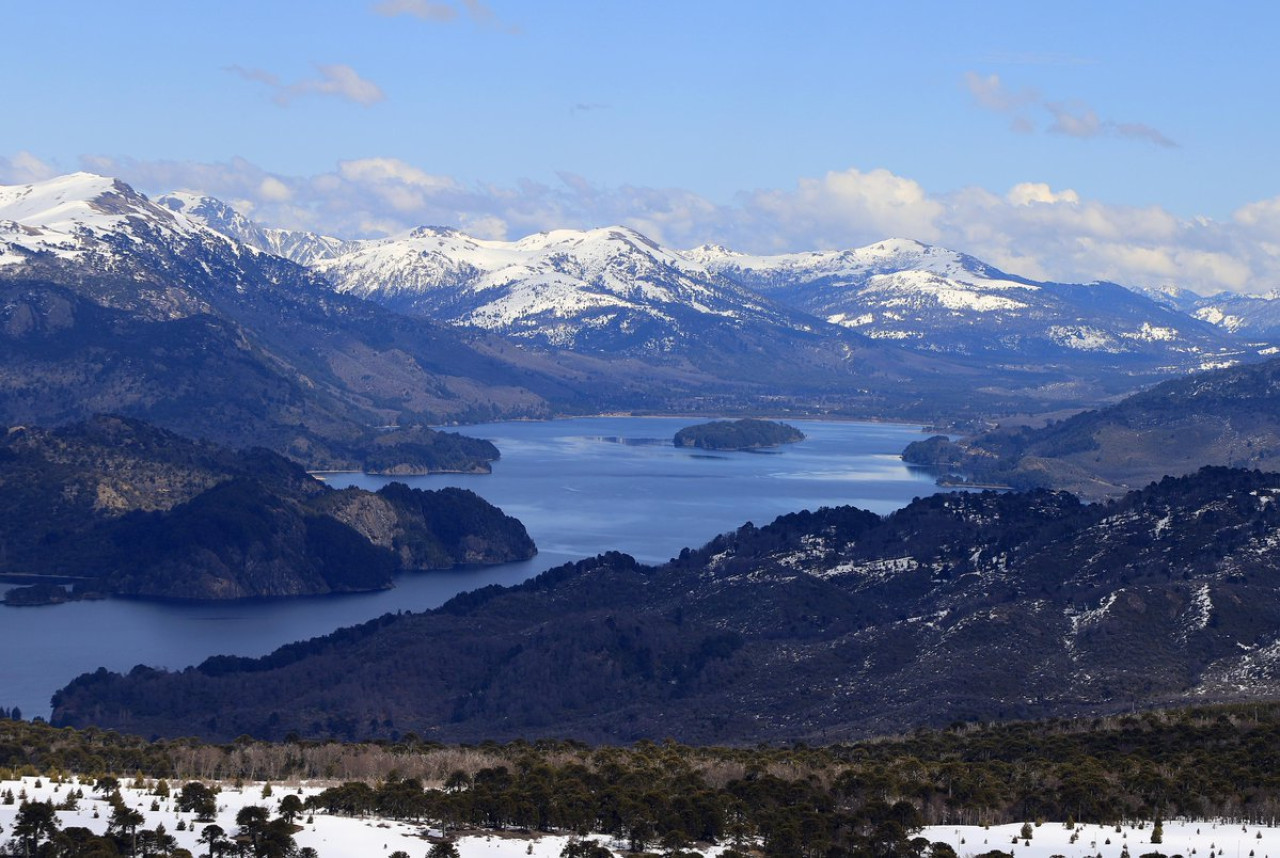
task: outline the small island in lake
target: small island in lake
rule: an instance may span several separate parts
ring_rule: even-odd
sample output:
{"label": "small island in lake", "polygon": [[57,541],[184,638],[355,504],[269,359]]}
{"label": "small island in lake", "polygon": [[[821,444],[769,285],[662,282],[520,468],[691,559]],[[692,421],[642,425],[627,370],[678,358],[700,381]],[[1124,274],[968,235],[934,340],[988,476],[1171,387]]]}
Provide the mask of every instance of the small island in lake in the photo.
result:
{"label": "small island in lake", "polygon": [[804,440],[806,436],[793,426],[769,420],[747,418],[731,421],[714,421],[681,429],[674,435],[674,444],[678,447],[692,447],[711,450],[727,451],[757,449],[779,446]]}

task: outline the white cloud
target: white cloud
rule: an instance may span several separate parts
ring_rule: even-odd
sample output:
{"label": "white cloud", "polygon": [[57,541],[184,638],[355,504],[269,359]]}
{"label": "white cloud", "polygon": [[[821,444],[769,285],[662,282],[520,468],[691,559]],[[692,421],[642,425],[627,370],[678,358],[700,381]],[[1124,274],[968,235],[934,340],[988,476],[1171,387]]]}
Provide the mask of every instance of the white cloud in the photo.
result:
{"label": "white cloud", "polygon": [[1178,144],[1156,128],[1142,122],[1122,122],[1104,119],[1092,107],[1077,100],[1051,101],[1043,99],[1035,89],[1029,87],[1018,91],[1010,90],[996,73],[984,76],[969,70],[964,77],[965,87],[978,105],[986,110],[1011,115],[1011,130],[1020,133],[1032,133],[1036,126],[1028,114],[1033,109],[1047,111],[1051,120],[1047,128],[1049,132],[1079,139],[1085,139],[1103,136],[1143,141],[1167,148],[1175,148]]}
{"label": "white cloud", "polygon": [[[83,159],[84,168],[121,177],[150,194],[175,189],[197,190],[234,202],[263,224],[351,237],[382,236],[425,224],[452,225],[484,238],[515,238],[542,230],[626,224],[669,246],[680,248],[710,242],[758,253],[858,247],[890,236],[915,238],[969,253],[1017,275],[1069,282],[1109,280],[1133,286],[1174,285],[1206,293],[1227,289],[1262,293],[1280,286],[1280,198],[1258,201],[1240,208],[1229,221],[1180,218],[1157,206],[1133,207],[1111,205],[1038,182],[1022,182],[1001,193],[975,187],[934,195],[914,180],[883,170],[847,170],[799,179],[792,187],[743,192],[731,204],[717,204],[688,189],[598,185],[568,172],[552,185],[529,181],[507,186],[465,183],[395,158],[365,158],[341,162],[331,171],[311,176],[274,175],[241,158],[222,163],[151,162],[91,157]],[[42,170],[40,159],[25,155],[0,160],[10,174],[18,162],[28,170]]]}
{"label": "white cloud", "polygon": [[424,189],[452,189],[458,186],[452,178],[432,175],[399,159],[389,158],[367,158],[340,162],[338,172],[341,177],[350,181],[378,184],[401,184]]}
{"label": "white cloud", "polygon": [[263,200],[272,203],[288,201],[292,196],[292,192],[284,182],[272,176],[268,176],[259,183],[259,192]]}
{"label": "white cloud", "polygon": [[1074,190],[1069,189],[1059,192],[1054,192],[1048,184],[1026,182],[1014,186],[1006,195],[1006,199],[1015,206],[1039,203],[1080,203],[1080,197]]}
{"label": "white cloud", "polygon": [[[867,243],[889,236],[911,237],[933,242],[942,236],[936,223],[946,210],[940,201],[931,199],[918,183],[882,169],[866,172],[850,169],[842,172],[832,172],[819,179],[801,178],[796,189],[756,192],[741,200],[741,212],[758,225],[772,224],[772,243],[779,247],[795,246],[800,240],[821,246],[846,246],[850,243]],[[763,227],[761,234],[770,234],[770,227]]]}
{"label": "white cloud", "polygon": [[237,65],[228,66],[226,70],[252,81],[261,83],[273,91],[272,100],[281,106],[287,106],[298,98],[313,95],[333,97],[367,106],[385,100],[385,94],[377,84],[361,77],[351,66],[341,64],[316,64],[319,77],[301,79],[292,83],[285,83],[277,75],[263,69],[242,67]]}
{"label": "white cloud", "polygon": [[1053,115],[1053,121],[1047,130],[1051,132],[1079,138],[1086,138],[1098,136],[1102,132],[1103,124],[1094,110],[1078,102],[1067,103],[1059,102],[1048,102],[1043,105]]}
{"label": "white cloud", "polygon": [[27,151],[19,151],[8,158],[0,157],[0,182],[7,184],[26,184],[46,179],[58,174],[59,170]]}
{"label": "white cloud", "polygon": [[1143,123],[1131,123],[1110,123],[1109,127],[1117,136],[1148,141],[1167,148],[1176,148],[1178,144],[1156,129]]}

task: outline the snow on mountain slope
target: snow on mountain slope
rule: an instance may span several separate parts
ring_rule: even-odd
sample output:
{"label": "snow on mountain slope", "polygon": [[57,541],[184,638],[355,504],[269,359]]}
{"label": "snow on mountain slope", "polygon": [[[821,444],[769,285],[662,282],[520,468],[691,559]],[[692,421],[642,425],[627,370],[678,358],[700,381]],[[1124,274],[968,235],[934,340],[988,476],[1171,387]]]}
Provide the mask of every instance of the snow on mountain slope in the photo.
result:
{"label": "snow on mountain slope", "polygon": [[1244,337],[1275,341],[1280,340],[1280,291],[1274,290],[1266,294],[1248,295],[1233,293],[1222,293],[1197,299],[1190,311],[1193,316],[1227,331]]}
{"label": "snow on mountain slope", "polygon": [[1189,316],[1181,307],[1110,284],[1075,285],[1038,282],[1001,271],[971,256],[908,239],[890,239],[857,249],[760,256],[707,245],[683,253],[664,248],[631,229],[618,226],[583,231],[557,230],[510,241],[483,240],[444,227],[423,227],[386,239],[355,241],[259,227],[216,200],[175,193],[162,201],[252,246],[312,267],[340,290],[398,310],[457,325],[476,326],[528,341],[568,349],[605,352],[671,353],[700,338],[712,323],[725,333],[750,329],[763,336],[796,331],[831,337],[830,325],[919,352],[1024,361],[1087,359],[1129,365],[1135,359],[1170,369],[1220,365],[1242,350],[1228,328]]}
{"label": "snow on mountain slope", "polygon": [[263,227],[220,200],[188,191],[174,191],[158,197],[156,203],[172,211],[180,213],[220,233],[251,247],[285,258],[302,265],[309,265],[356,249],[360,243],[302,231]]}
{"label": "snow on mountain slope", "polygon": [[168,239],[189,239],[208,231],[184,217],[157,206],[120,181],[88,173],[74,173],[43,182],[16,186],[0,186],[0,265],[16,265],[36,254],[48,254],[61,259],[82,261],[90,253],[107,251],[109,245],[123,240],[135,245],[142,242],[142,232]]}
{"label": "snow on mountain slope", "polygon": [[764,292],[786,287],[798,281],[832,280],[863,282],[875,277],[908,271],[931,274],[942,280],[965,284],[977,290],[994,291],[1017,289],[1034,291],[1039,287],[1032,281],[1005,274],[972,257],[909,239],[889,239],[863,248],[837,251],[821,251],[765,256],[742,254],[717,246],[705,245],[683,254],[710,270],[733,275],[737,279],[751,283]]}
{"label": "snow on mountain slope", "polygon": [[646,351],[669,352],[707,322],[805,330],[811,325],[748,290],[710,275],[700,266],[624,226],[582,230],[555,230],[508,242],[477,239],[447,228],[423,227],[389,239],[361,242],[357,250],[314,264],[341,291],[374,300],[396,309],[427,315],[457,324],[472,325],[555,346],[614,348],[611,342]]}
{"label": "snow on mountain slope", "polygon": [[100,305],[137,312],[152,318],[174,319],[208,311],[213,295],[241,292],[255,284],[274,282],[273,270],[288,263],[244,245],[218,231],[151,201],[121,181],[87,173],[76,173],[33,184],[0,187],[0,276],[76,283],[79,292]]}
{"label": "snow on mountain slope", "polygon": [[906,239],[892,239],[854,250],[762,256],[739,254],[720,247],[704,246],[688,252],[687,256],[719,274],[807,312],[878,339],[889,339],[919,350],[967,354],[1002,354],[1042,357],[1074,354],[1119,355],[1142,353],[1193,364],[1203,354],[1215,355],[1236,348],[1217,332],[1173,308],[1111,284],[1072,285],[1039,282],[1006,273],[964,254]]}

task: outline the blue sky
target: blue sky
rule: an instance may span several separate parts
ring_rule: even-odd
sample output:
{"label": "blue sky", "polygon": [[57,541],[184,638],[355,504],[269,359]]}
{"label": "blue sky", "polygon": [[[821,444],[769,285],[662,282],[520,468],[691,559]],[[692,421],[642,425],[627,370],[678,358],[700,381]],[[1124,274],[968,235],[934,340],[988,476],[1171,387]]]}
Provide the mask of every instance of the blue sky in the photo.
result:
{"label": "blue sky", "polygon": [[1280,289],[1280,172],[1274,165],[1280,59],[1272,44],[1280,13],[1272,4],[1092,3],[620,2],[433,0],[179,3],[136,0],[128,3],[7,4],[7,49],[0,56],[6,94],[0,143],[0,181],[15,184],[81,168],[120,176],[150,194],[183,187],[220,196],[264,223],[355,236],[383,235],[426,222],[457,226],[479,235],[511,238],[542,229],[627,223],[679,248],[711,241],[754,252],[854,246],[896,234],[951,246],[1027,276],[1250,291]]}

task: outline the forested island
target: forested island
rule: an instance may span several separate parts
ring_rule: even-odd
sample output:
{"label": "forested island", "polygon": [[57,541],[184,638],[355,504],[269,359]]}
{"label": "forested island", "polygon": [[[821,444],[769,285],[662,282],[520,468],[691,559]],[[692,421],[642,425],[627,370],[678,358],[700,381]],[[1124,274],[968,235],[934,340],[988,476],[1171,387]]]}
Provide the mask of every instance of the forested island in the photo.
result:
{"label": "forested island", "polygon": [[714,421],[681,429],[674,436],[675,447],[689,447],[721,451],[731,451],[770,448],[805,440],[805,436],[801,431],[790,425],[770,420],[747,418],[731,421]]}

